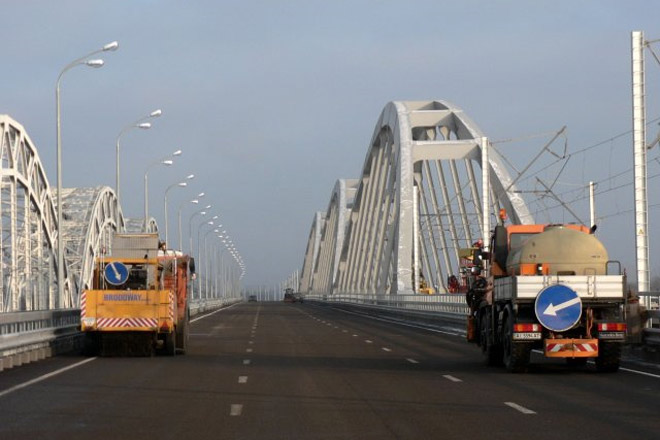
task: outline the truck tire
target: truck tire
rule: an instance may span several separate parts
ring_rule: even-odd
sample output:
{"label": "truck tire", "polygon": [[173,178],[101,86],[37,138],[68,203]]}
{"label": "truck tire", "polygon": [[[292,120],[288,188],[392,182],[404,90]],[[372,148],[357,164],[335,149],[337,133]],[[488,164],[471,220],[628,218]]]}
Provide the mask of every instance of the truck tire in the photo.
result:
{"label": "truck tire", "polygon": [[524,342],[515,342],[513,339],[513,320],[510,315],[508,315],[503,326],[503,360],[505,368],[510,372],[515,373],[522,373],[526,371],[529,363],[531,350],[531,344]]}
{"label": "truck tire", "polygon": [[99,338],[97,334],[89,332],[84,334],[82,353],[85,356],[95,356],[99,354]]}
{"label": "truck tire", "polygon": [[165,355],[170,356],[174,356],[176,353],[176,333],[174,330],[173,332],[165,334],[164,339],[163,350]]}
{"label": "truck tire", "polygon": [[489,366],[499,366],[502,362],[502,354],[501,347],[492,340],[491,321],[491,307],[483,307],[480,309],[479,320],[479,341],[482,351],[485,357],[485,363]]}
{"label": "truck tire", "polygon": [[620,364],[621,350],[621,343],[603,342],[599,342],[599,356],[595,359],[596,369],[598,372],[609,373],[617,372]]}
{"label": "truck tire", "polygon": [[187,309],[182,323],[178,326],[176,331],[177,335],[176,341],[177,343],[177,349],[179,353],[184,354],[186,353],[189,337],[189,311]]}

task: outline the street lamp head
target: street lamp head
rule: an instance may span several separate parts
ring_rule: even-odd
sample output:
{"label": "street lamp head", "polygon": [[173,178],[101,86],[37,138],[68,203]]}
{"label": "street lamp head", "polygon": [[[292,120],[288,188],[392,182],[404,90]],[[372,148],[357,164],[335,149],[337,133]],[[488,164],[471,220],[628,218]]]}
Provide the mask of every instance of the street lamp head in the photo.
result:
{"label": "street lamp head", "polygon": [[203,209],[210,209],[212,206],[213,205],[208,205]]}
{"label": "street lamp head", "polygon": [[181,187],[186,187],[187,185],[187,183],[185,182],[182,182],[178,183],[178,186]]}
{"label": "street lamp head", "polygon": [[160,109],[158,109],[150,113],[150,117],[158,117],[162,115],[162,110]]}
{"label": "street lamp head", "polygon": [[212,219],[215,220],[220,216],[215,215],[217,216],[213,216]]}
{"label": "street lamp head", "polygon": [[207,214],[207,212],[206,211],[202,211],[199,213],[203,216]]}
{"label": "street lamp head", "polygon": [[173,156],[180,156],[182,154],[182,150],[178,149],[180,150],[176,150],[172,155]]}
{"label": "street lamp head", "polygon": [[195,199],[194,199],[190,201],[190,203],[197,204],[199,203],[199,200]]}
{"label": "street lamp head", "polygon": [[99,68],[103,66],[104,65],[104,61],[101,59],[91,59],[93,60],[89,60],[85,61],[85,64],[90,67]]}
{"label": "street lamp head", "polygon": [[202,192],[198,194],[197,197],[200,198],[205,196],[205,194],[206,193]]}
{"label": "street lamp head", "polygon": [[187,176],[186,179],[186,180],[190,180],[194,178],[196,176],[193,174],[191,174]]}
{"label": "street lamp head", "polygon": [[113,41],[113,42],[107,44],[103,46],[103,51],[116,51],[118,48],[118,43],[117,41]]}
{"label": "street lamp head", "polygon": [[144,122],[146,123],[141,123],[136,126],[137,128],[146,129],[150,129],[152,125],[148,122]]}
{"label": "street lamp head", "polygon": [[165,160],[161,162],[164,165],[169,166],[173,165],[173,161],[171,160]]}

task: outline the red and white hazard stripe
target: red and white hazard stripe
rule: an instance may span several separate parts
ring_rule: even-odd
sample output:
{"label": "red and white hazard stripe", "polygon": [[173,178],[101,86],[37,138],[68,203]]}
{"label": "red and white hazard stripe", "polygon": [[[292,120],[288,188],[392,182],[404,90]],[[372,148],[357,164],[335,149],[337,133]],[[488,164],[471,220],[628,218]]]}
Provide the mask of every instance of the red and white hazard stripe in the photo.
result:
{"label": "red and white hazard stripe", "polygon": [[83,290],[83,291],[80,298],[80,308],[81,318],[84,318],[86,315],[86,291]]}
{"label": "red and white hazard stripe", "polygon": [[158,320],[154,318],[97,318],[97,329],[106,328],[116,328],[139,327],[156,327],[158,323]]}

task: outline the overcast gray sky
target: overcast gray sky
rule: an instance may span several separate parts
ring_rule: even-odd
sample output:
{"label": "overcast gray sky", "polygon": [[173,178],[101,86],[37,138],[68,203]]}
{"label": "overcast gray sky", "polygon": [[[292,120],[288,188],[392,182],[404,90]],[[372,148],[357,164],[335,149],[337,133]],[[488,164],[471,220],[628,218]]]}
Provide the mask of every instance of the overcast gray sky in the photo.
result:
{"label": "overcast gray sky", "polygon": [[[37,147],[51,184],[55,187],[55,81],[60,70],[70,61],[111,41],[119,40],[120,50],[102,55],[107,65],[98,70],[79,67],[65,74],[62,89],[63,178],[65,187],[115,185],[115,139],[125,125],[159,107],[164,112],[149,131],[131,131],[122,137],[122,208],[127,217],[143,216],[143,175],[148,164],[181,147],[185,154],[173,167],[150,171],[150,209],[163,229],[163,189],[191,172],[197,176],[190,188],[170,191],[170,236],[178,206],[203,190],[242,254],[249,272],[245,284],[277,284],[301,265],[314,212],[326,209],[335,179],[358,177],[376,121],[387,101],[445,99],[463,108],[489,138],[498,140],[551,132],[567,124],[569,150],[576,151],[631,130],[630,62],[630,31],[643,29],[648,39],[660,38],[658,1],[527,1],[421,1],[359,0],[343,1],[59,0],[1,1],[0,39],[2,43],[0,113],[7,113],[23,125]],[[626,179],[604,180],[633,166],[630,139],[624,135],[574,159],[560,179],[568,191],[592,179],[614,187],[625,185]],[[613,259],[620,259],[634,273],[634,230],[631,187],[622,187],[599,195],[598,214],[604,216],[600,231]],[[648,119],[660,116],[657,93],[660,68],[647,53]],[[523,166],[545,141],[538,139],[501,145],[501,151]],[[658,147],[649,153],[649,173],[659,172]],[[659,213],[651,209],[651,230]],[[656,179],[648,182],[653,198]],[[649,129],[649,138],[657,133],[655,126]],[[193,210],[185,207],[186,222]],[[651,263],[657,276],[657,259]]]}

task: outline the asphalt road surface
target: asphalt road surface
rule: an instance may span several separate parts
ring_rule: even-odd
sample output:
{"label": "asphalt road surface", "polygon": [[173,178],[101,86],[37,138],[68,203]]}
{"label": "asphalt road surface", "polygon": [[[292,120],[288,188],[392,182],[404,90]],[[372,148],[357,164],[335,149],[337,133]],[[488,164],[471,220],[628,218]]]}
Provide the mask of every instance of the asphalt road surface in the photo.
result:
{"label": "asphalt road surface", "polygon": [[459,335],[397,325],[309,304],[243,303],[194,320],[191,329],[191,344],[187,354],[178,356],[85,358],[81,356],[57,357],[0,373],[0,439],[269,439],[444,439],[525,439],[636,440],[660,438],[660,370],[631,367],[614,374],[597,374],[592,364],[576,370],[557,360],[548,361],[535,354],[528,374],[509,374],[502,369],[485,367],[478,348],[465,342]]}

